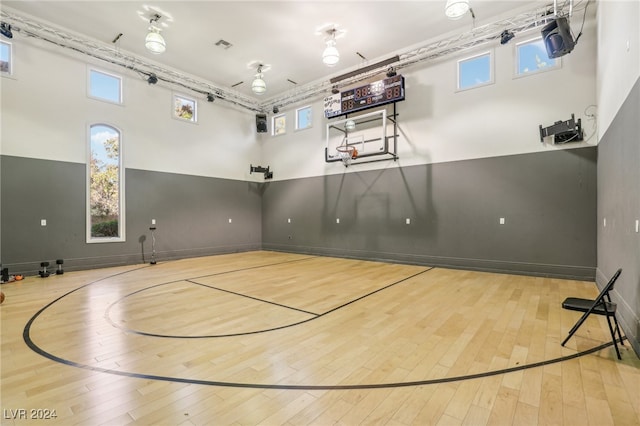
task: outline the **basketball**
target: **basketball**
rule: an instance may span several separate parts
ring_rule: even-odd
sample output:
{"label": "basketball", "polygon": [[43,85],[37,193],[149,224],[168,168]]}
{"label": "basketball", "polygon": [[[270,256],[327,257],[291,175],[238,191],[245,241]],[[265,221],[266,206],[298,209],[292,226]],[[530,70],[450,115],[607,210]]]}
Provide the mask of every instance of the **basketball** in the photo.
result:
{"label": "basketball", "polygon": [[2,292],[0,292],[0,304],[2,304],[3,303],[5,298],[5,294]]}

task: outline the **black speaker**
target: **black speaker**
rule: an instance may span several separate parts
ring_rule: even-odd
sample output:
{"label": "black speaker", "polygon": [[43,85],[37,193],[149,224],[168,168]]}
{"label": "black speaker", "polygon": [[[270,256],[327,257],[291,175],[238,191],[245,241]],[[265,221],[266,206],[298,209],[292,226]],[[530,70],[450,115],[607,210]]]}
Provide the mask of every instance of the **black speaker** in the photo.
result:
{"label": "black speaker", "polygon": [[572,37],[569,23],[566,17],[559,17],[544,27],[541,32],[547,53],[550,58],[555,58],[563,56],[571,52],[575,46],[575,42]]}
{"label": "black speaker", "polygon": [[259,133],[263,133],[267,132],[267,115],[265,114],[256,114],[256,124],[257,132]]}

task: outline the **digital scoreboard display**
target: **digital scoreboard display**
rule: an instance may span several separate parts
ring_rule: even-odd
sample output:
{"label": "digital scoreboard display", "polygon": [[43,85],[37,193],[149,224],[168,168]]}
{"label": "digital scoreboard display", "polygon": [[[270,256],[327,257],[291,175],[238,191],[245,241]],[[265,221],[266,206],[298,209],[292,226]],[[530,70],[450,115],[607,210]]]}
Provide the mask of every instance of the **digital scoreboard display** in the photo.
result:
{"label": "digital scoreboard display", "polygon": [[326,119],[390,103],[405,100],[404,76],[398,75],[390,77],[355,88],[350,89],[334,95],[326,97],[324,101],[324,110]]}

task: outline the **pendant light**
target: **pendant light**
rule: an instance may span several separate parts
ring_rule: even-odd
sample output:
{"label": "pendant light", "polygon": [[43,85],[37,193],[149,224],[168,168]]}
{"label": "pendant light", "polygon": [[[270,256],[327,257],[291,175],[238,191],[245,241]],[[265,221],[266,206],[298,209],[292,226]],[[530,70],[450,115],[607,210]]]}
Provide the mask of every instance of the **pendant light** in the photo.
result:
{"label": "pendant light", "polygon": [[326,41],[326,47],[324,51],[322,56],[324,64],[330,67],[334,66],[339,62],[340,56],[336,46],[335,36],[336,30],[335,28],[332,29],[327,32],[330,33],[331,37],[330,39]]}
{"label": "pendant light", "polygon": [[450,20],[455,20],[459,19],[467,13],[470,9],[469,0],[447,0],[445,8],[445,14]]}
{"label": "pendant light", "polygon": [[145,41],[145,46],[151,53],[155,54],[159,54],[163,53],[166,49],[166,44],[164,39],[160,33],[161,30],[155,25],[161,17],[159,14],[155,14],[151,17],[150,22],[149,32],[147,35]]}
{"label": "pendant light", "polygon": [[262,77],[263,77],[262,72],[262,65],[259,65],[258,67],[256,76],[252,83],[251,89],[252,88],[253,93],[260,95],[266,92],[266,84]]}

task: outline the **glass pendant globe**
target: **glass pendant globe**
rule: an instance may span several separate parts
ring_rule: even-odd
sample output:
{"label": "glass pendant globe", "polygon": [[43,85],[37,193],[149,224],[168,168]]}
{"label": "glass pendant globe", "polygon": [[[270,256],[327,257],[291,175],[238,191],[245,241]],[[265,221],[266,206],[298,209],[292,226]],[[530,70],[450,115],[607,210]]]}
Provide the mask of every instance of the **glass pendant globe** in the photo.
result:
{"label": "glass pendant globe", "polygon": [[258,75],[254,80],[251,87],[253,92],[260,95],[266,92],[266,84],[261,75]]}
{"label": "glass pendant globe", "polygon": [[323,53],[323,63],[330,67],[336,65],[339,61],[340,54],[335,46],[335,41],[331,40],[327,42],[327,46]]}
{"label": "glass pendant globe", "polygon": [[145,45],[148,50],[152,53],[157,54],[163,53],[166,49],[166,45],[164,39],[157,28],[152,27],[146,37],[145,41]]}
{"label": "glass pendant globe", "polygon": [[351,120],[349,120],[345,122],[345,128],[347,131],[351,131],[355,129],[356,128],[356,124],[355,121]]}
{"label": "glass pendant globe", "polygon": [[445,7],[445,15],[450,19],[454,20],[459,19],[463,16],[468,12],[470,7],[468,0],[448,0]]}

